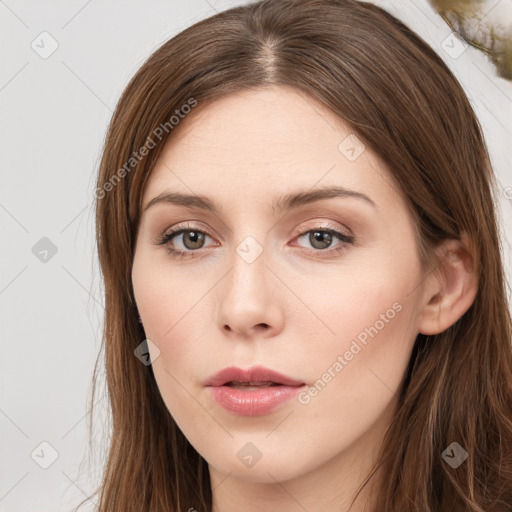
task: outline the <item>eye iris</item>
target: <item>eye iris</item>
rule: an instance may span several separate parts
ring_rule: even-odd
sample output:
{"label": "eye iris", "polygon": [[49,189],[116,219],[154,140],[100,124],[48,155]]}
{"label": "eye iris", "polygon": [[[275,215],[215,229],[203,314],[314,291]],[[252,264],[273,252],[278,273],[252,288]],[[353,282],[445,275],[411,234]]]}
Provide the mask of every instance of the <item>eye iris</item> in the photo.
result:
{"label": "eye iris", "polygon": [[[309,237],[309,241],[311,242],[312,246],[318,249],[323,249],[329,246],[332,241],[332,237],[331,233],[324,231],[311,231]],[[320,246],[314,245],[318,243],[320,244]]]}
{"label": "eye iris", "polygon": [[[183,243],[187,249],[196,249],[201,248],[204,243],[204,234],[200,232],[196,231],[185,231],[183,234]],[[187,245],[187,239],[191,240],[191,246]]]}

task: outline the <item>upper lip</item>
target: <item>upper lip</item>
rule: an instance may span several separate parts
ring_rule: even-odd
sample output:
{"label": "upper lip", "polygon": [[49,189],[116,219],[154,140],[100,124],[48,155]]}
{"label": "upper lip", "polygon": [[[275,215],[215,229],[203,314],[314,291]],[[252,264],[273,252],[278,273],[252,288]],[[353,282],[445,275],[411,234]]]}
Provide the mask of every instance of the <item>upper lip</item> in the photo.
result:
{"label": "upper lip", "polygon": [[260,366],[255,366],[245,369],[231,366],[224,369],[211,376],[205,383],[206,386],[221,386],[233,381],[244,382],[242,383],[271,382],[278,384],[293,386],[302,386],[304,383],[273,370]]}

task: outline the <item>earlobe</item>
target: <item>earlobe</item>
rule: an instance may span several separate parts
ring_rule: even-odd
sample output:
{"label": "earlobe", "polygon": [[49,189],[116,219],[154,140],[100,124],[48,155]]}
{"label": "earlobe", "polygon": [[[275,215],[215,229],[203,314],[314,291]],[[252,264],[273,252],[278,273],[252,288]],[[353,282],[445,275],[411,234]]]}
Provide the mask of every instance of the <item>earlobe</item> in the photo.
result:
{"label": "earlobe", "polygon": [[428,276],[425,288],[426,293],[418,329],[421,334],[432,335],[443,332],[459,320],[474,302],[478,288],[478,280],[474,262],[474,258],[471,244],[467,235],[463,233],[460,240],[447,240],[438,248],[439,256],[438,269]]}

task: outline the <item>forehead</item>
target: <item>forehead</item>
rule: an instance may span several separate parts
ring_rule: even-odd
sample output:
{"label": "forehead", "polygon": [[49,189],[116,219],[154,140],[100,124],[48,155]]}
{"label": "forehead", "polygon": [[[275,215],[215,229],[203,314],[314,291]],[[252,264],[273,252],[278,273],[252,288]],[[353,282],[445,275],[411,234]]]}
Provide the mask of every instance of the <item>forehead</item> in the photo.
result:
{"label": "forehead", "polygon": [[[177,146],[194,148],[195,152],[187,156],[192,159],[202,159],[210,157],[227,158],[233,162],[259,165],[267,160],[278,162],[280,158],[288,160],[295,154],[304,157],[305,149],[323,152],[330,146],[333,151],[338,151],[336,142],[339,137],[335,132],[340,129],[348,133],[350,129],[329,110],[316,100],[288,86],[268,86],[225,96],[206,105],[199,104],[191,114],[182,121],[177,131],[173,132],[167,143],[166,152],[176,153]],[[317,155],[311,154],[312,159]]]}
{"label": "forehead", "polygon": [[219,197],[219,203],[238,201],[244,202],[271,197],[299,189],[338,185],[349,189],[360,190],[373,197],[375,203],[396,200],[397,190],[390,183],[389,173],[376,155],[357,138],[350,126],[314,98],[287,86],[271,86],[224,96],[206,105],[199,104],[191,114],[183,119],[169,138],[147,181],[143,197],[143,205],[165,190]]}

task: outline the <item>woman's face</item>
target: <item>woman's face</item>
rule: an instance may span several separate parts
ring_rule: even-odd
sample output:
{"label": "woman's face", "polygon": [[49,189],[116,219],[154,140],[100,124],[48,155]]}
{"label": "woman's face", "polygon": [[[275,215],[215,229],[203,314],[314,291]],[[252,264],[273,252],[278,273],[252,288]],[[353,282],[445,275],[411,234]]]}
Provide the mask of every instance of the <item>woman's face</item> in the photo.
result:
{"label": "woman's face", "polygon": [[[418,329],[423,278],[417,254],[413,223],[405,203],[381,161],[321,104],[287,87],[268,87],[227,96],[201,109],[201,104],[175,129],[146,184],[142,207],[161,194],[183,194],[191,200],[156,201],[143,212],[139,226],[132,275],[135,297],[153,358],[153,371],[164,402],[183,433],[207,462],[219,482],[226,475],[244,481],[275,483],[350,461],[352,471],[368,462],[389,422]],[[261,365],[305,384],[300,387],[215,388],[204,384],[218,371],[233,366],[245,369]],[[270,397],[266,406],[237,406],[241,396],[250,401],[259,394]],[[357,192],[320,198],[309,195],[336,188]],[[171,230],[187,229],[158,246],[157,240]],[[272,400],[281,391],[291,392],[288,399],[278,404]],[[213,398],[224,395],[226,407]],[[285,200],[302,192],[302,199]],[[214,204],[217,212],[203,207]],[[182,258],[167,249],[179,250]]]}

